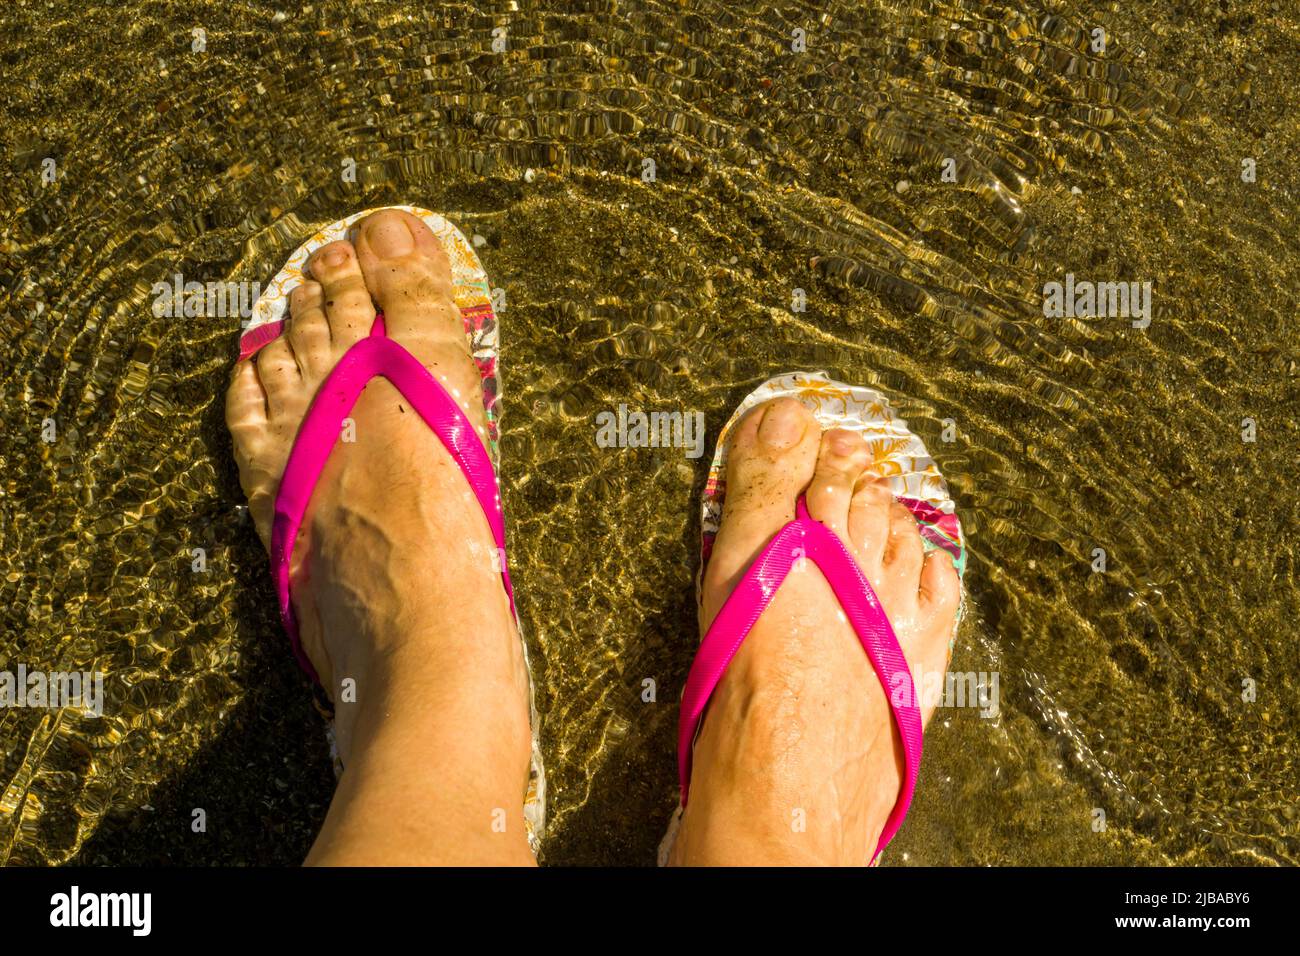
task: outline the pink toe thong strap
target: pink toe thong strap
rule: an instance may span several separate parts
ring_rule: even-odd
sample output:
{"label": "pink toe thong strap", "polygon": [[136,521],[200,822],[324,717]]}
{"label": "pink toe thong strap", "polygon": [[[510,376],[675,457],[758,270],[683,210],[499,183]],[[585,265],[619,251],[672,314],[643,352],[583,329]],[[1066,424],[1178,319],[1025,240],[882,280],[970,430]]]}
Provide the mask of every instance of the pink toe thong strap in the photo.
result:
{"label": "pink toe thong strap", "polygon": [[342,427],[368,381],[382,375],[405,397],[437,436],[462,471],[487,520],[495,542],[498,565],[513,615],[515,608],[513,591],[505,559],[504,520],[495,472],[490,459],[471,421],[427,369],[398,343],[386,337],[382,313],[378,315],[368,337],[361,340],[345,353],[315,394],[291,450],[276,500],[272,529],[271,560],[282,620],[300,665],[319,684],[319,677],[302,648],[290,593],[290,564],[293,547],[312,493],[330,453],[341,436]]}
{"label": "pink toe thong strap", "polygon": [[693,747],[708,701],[740,646],[791,571],[805,558],[814,562],[829,583],[883,685],[904,746],[905,770],[901,792],[884,826],[872,859],[873,863],[899,829],[913,797],[922,753],[922,722],[912,676],[892,628],[874,590],[838,536],[810,517],[802,497],[798,502],[796,519],[783,527],[754,562],[727,599],[701,643],[689,673],[680,707],[678,763],[682,805],[686,804],[691,772]]}

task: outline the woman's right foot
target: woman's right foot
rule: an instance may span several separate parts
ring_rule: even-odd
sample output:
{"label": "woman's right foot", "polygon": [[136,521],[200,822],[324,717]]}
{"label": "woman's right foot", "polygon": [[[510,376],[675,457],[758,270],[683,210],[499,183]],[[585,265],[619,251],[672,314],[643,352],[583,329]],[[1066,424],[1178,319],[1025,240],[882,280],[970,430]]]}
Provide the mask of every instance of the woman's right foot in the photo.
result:
{"label": "woman's right foot", "polygon": [[[315,487],[292,557],[291,589],[303,647],[336,706],[337,739],[345,773],[309,862],[365,863],[531,863],[522,812],[531,748],[527,674],[492,534],[467,481],[432,430],[386,379],[369,382],[350,414],[356,432],[336,444]],[[480,380],[454,300],[448,257],[424,222],[406,212],[385,209],[357,224],[354,242],[334,242],[315,251],[308,263],[311,279],[290,294],[291,317],[285,334],[236,366],[227,397],[227,419],[252,517],[264,544],[269,543],[274,499],[298,429],[320,384],[350,347],[369,334],[379,304],[385,316],[386,334],[419,359],[485,434]]]}
{"label": "woman's right foot", "polygon": [[[886,693],[828,583],[813,563],[788,575],[730,663],[710,700],[694,750],[690,795],[669,861],[679,865],[862,865],[868,862],[902,785],[903,752]],[[810,515],[840,536],[876,591],[913,673],[943,671],[960,596],[960,582],[949,557],[939,550],[926,557],[914,518],[867,469],[872,458],[863,437],[847,430],[822,431],[810,412],[794,399],[776,399],[750,411],[729,438],[724,516],[702,584],[701,630],[706,632],[728,595],[774,535],[795,516],[797,498],[805,492]],[[933,706],[922,710],[927,723]]]}

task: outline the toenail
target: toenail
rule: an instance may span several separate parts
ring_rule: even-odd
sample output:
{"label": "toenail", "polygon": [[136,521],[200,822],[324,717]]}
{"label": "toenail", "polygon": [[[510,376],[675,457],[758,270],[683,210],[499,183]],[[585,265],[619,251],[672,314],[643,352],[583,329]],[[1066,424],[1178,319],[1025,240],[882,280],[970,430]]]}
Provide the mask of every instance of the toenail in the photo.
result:
{"label": "toenail", "polygon": [[791,447],[798,443],[804,435],[807,426],[805,417],[797,404],[781,402],[765,409],[758,430],[758,436],[763,443],[771,447],[782,449]]}
{"label": "toenail", "polygon": [[325,250],[322,257],[326,265],[337,267],[343,265],[347,260],[348,255],[346,246],[340,244],[332,246]]}
{"label": "toenail", "polygon": [[838,434],[833,438],[832,447],[837,454],[843,456],[848,456],[852,454],[856,446],[853,435],[846,433]]}
{"label": "toenail", "polygon": [[407,255],[414,250],[414,240],[405,223],[400,218],[392,217],[371,225],[366,234],[369,243],[376,254],[383,258],[391,258]]}

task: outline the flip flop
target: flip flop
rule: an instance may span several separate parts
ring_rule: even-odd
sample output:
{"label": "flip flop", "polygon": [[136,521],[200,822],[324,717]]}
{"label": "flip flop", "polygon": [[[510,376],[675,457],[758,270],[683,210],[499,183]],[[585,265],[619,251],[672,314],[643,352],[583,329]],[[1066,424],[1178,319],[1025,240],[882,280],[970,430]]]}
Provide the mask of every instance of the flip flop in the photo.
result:
{"label": "flip flop", "polygon": [[[801,496],[795,518],[772,539],[731,593],[704,637],[689,672],[680,707],[678,762],[681,801],[658,852],[660,865],[666,864],[688,796],[694,744],[709,700],[734,655],[798,560],[811,558],[825,576],[885,689],[904,745],[905,769],[902,790],[881,834],[871,865],[899,829],[913,796],[922,754],[922,721],[912,677],[898,641],[872,587],[838,536],[810,517]],[[922,442],[892,410],[880,392],[831,381],[824,372],[795,372],[770,379],[743,400],[719,435],[702,502],[701,562],[696,581],[697,603],[702,607],[702,580],[721,522],[725,492],[727,433],[749,409],[777,397],[790,396],[806,405],[823,429],[840,428],[861,432],[874,456],[869,470],[889,478],[894,496],[911,511],[918,523],[925,550],[947,550],[960,577],[965,574],[966,552],[960,523],[940,472]]]}
{"label": "flip flop", "polygon": [[[442,216],[414,206],[398,206],[425,221],[450,257],[455,302],[461,313],[481,380],[488,435],[487,452],[461,408],[416,358],[385,334],[383,314],[378,313],[368,337],[355,344],[339,361],[315,394],[294,442],[276,498],[272,530],[271,565],[277,588],[281,619],[301,668],[319,685],[319,677],[302,649],[290,592],[289,569],[292,549],[311,495],[327,459],[339,439],[342,424],[368,381],[382,375],[411,403],[460,468],[486,517],[501,561],[501,578],[522,642],[523,630],[517,612],[505,555],[504,522],[498,483],[500,388],[498,373],[499,323],[492,306],[491,289],[479,259],[462,233]],[[312,251],[326,243],[346,238],[353,225],[379,208],[359,212],[320,229],[298,248],[255,303],[240,339],[240,360],[248,358],[284,332],[289,292],[304,281],[303,270]],[[538,724],[530,671],[531,768],[523,807],[530,845],[536,851],[545,820],[545,781],[537,730]],[[525,666],[529,655],[524,643]]]}

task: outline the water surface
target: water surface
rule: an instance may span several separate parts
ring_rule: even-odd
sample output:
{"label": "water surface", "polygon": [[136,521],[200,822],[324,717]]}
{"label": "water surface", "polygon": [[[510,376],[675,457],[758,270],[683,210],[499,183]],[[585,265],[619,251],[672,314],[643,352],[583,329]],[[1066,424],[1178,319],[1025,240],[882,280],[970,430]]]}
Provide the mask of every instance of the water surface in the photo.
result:
{"label": "water surface", "polygon": [[[626,2],[484,4],[188,2],[133,5],[9,0],[0,16],[0,147],[0,668],[101,669],[109,702],[102,718],[39,710],[0,710],[0,862],[295,863],[305,855],[334,785],[320,726],[278,626],[266,561],[241,505],[219,398],[235,352],[232,320],[155,318],[150,287],[178,272],[199,281],[267,281],[305,234],[358,208],[407,202],[442,211],[473,236],[492,280],[504,290],[504,488],[522,617],[535,648],[552,805],[545,863],[649,863],[675,799],[674,706],[696,642],[692,582],[705,456],[597,447],[594,416],[617,407],[704,412],[711,442],[734,405],[759,381],[791,368],[817,369],[887,391],[942,465],[970,535],[969,606],[953,668],[1000,673],[1001,715],[945,711],[928,736],[920,796],[886,863],[1296,863],[1300,856],[1297,648],[1297,185],[1300,27],[1291,2],[980,3]],[[1066,276],[1153,282],[1153,322],[1043,318],[1043,285]],[[208,571],[192,572],[192,548],[206,549]],[[1256,182],[1242,182],[1242,159],[1256,159]]]}

